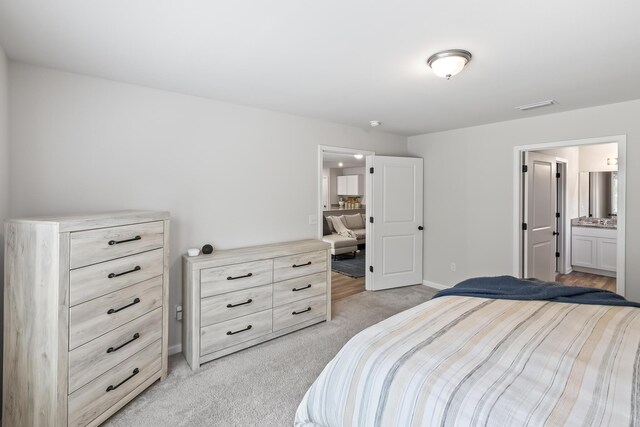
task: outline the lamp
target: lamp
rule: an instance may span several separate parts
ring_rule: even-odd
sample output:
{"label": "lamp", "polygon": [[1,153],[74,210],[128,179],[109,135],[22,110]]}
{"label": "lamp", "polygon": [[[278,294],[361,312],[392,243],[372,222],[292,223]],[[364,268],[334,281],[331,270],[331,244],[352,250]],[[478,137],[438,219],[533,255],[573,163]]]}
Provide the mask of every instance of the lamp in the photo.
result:
{"label": "lamp", "polygon": [[453,76],[461,72],[462,70],[471,59],[472,57],[471,53],[465,50],[459,49],[451,49],[436,53],[427,59],[427,64],[437,76],[446,78],[448,80]]}

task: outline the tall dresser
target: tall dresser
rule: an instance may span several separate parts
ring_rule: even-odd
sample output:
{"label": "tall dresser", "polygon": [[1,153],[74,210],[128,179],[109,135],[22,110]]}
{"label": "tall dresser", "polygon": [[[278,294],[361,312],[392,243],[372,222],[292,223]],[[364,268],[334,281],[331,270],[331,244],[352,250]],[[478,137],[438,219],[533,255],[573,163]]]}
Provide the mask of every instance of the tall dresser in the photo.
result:
{"label": "tall dresser", "polygon": [[304,240],[267,245],[220,251],[210,255],[183,258],[183,352],[192,370],[197,370],[201,364],[251,346],[326,320],[331,318],[330,245],[319,240]]}
{"label": "tall dresser", "polygon": [[167,375],[169,216],[166,212],[120,211],[98,214],[9,220],[5,224],[5,237],[3,422],[3,426],[94,426],[100,424],[151,384]]}

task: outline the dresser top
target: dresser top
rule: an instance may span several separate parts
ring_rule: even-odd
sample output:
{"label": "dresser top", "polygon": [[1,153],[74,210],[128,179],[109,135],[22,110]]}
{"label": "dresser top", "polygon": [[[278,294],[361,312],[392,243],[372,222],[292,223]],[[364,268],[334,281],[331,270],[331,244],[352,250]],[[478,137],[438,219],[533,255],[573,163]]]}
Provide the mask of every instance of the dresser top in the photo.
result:
{"label": "dresser top", "polygon": [[100,228],[163,220],[169,219],[169,212],[157,211],[131,210],[116,211],[84,214],[77,214],[50,216],[10,219],[5,222],[18,223],[46,223],[58,225],[60,232],[72,232]]}
{"label": "dresser top", "polygon": [[245,262],[291,255],[322,250],[326,250],[330,248],[330,244],[320,240],[307,239],[309,240],[304,240],[285,242],[256,246],[224,250],[215,250],[213,254],[206,255],[202,254],[194,257],[183,255],[185,265],[189,270],[215,267]]}

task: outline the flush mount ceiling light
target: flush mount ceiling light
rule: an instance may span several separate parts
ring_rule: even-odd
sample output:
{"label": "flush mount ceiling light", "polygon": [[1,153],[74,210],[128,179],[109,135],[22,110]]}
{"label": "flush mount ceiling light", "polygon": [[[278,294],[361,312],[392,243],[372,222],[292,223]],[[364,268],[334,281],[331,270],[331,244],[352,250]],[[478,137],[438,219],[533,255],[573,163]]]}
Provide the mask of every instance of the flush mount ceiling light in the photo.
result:
{"label": "flush mount ceiling light", "polygon": [[341,162],[339,163],[338,164],[339,167],[343,167],[343,163]]}
{"label": "flush mount ceiling light", "polygon": [[514,108],[523,111],[531,110],[532,109],[544,107],[553,105],[558,103],[554,100],[547,100],[543,101],[530,104],[519,106]]}
{"label": "flush mount ceiling light", "polygon": [[363,158],[364,157],[363,154],[357,153],[359,154],[354,154],[353,156],[357,159],[359,160]]}
{"label": "flush mount ceiling light", "polygon": [[382,125],[382,122],[377,120],[374,120],[370,121],[370,126],[373,127],[377,127]]}
{"label": "flush mount ceiling light", "polygon": [[427,63],[436,75],[447,79],[447,80],[461,72],[466,65],[472,58],[471,52],[460,49],[451,49],[436,53],[427,59]]}
{"label": "flush mount ceiling light", "polygon": [[607,161],[607,165],[613,166],[614,165],[618,165],[618,158],[608,158]]}

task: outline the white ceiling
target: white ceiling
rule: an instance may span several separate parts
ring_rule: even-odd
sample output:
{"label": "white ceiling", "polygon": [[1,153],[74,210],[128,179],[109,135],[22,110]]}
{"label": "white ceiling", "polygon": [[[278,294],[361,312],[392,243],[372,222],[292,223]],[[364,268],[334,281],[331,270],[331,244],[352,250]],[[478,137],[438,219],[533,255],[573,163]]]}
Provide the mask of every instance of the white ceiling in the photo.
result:
{"label": "white ceiling", "polygon": [[[534,1],[462,0],[444,1],[286,0],[262,1],[169,0],[0,0],[0,42],[11,59],[105,78],[365,127],[370,120],[382,120],[384,131],[410,135],[640,98],[640,3],[636,0],[540,0]],[[450,82],[436,77],[425,66],[427,56],[446,48],[464,48],[475,56],[467,68]],[[515,106],[553,98],[559,105],[525,113],[514,110]]]}
{"label": "white ceiling", "polygon": [[[365,157],[359,160],[355,158],[352,154],[341,154],[337,153],[323,152],[323,167],[327,168],[338,168],[342,167],[346,168],[353,167],[364,167],[366,163]],[[338,165],[342,162],[342,166]]]}

